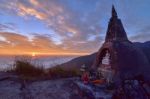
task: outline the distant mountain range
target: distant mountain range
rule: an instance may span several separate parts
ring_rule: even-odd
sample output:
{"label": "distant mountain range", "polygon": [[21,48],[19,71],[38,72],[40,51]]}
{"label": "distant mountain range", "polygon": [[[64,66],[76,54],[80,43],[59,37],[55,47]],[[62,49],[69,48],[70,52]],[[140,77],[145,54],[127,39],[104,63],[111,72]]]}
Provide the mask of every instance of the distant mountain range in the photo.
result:
{"label": "distant mountain range", "polygon": [[94,54],[83,56],[81,56],[73,59],[67,62],[60,65],[58,65],[64,69],[78,69],[83,65],[84,65],[88,67],[92,65],[94,60],[95,60],[96,56],[97,53],[92,53]]}
{"label": "distant mountain range", "polygon": [[144,53],[149,61],[150,63],[150,41],[148,41],[143,43],[137,42],[135,42],[134,45],[141,49]]}
{"label": "distant mountain range", "polygon": [[[82,56],[75,58],[70,61],[59,65],[61,67],[65,69],[78,69],[83,65],[85,64],[85,66],[89,67],[90,65],[91,67],[96,57],[97,52],[96,52],[90,55]],[[147,57],[150,63],[150,41],[149,41],[142,43],[138,42],[134,42],[133,44],[142,50]]]}

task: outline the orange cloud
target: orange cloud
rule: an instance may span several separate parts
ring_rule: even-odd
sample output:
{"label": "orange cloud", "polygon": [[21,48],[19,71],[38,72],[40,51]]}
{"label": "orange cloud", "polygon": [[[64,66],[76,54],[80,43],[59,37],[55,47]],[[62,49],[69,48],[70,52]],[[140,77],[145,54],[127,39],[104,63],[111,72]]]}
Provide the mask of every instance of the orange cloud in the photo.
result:
{"label": "orange cloud", "polygon": [[30,3],[36,6],[40,5],[38,4],[40,3],[36,0],[29,0]]}
{"label": "orange cloud", "polygon": [[20,34],[7,32],[0,32],[0,37],[6,38],[5,39],[4,41],[0,40],[0,54],[3,55],[20,55],[24,54],[28,55],[32,55],[33,52],[39,55],[84,55],[88,53],[89,52],[81,52],[69,49],[63,49],[63,46],[61,45],[57,45],[52,41],[51,41],[49,37],[44,36],[40,35],[34,35],[32,40],[29,40],[28,37],[25,36]]}
{"label": "orange cloud", "polygon": [[41,20],[46,19],[47,16],[45,16],[47,15],[34,9],[29,7],[27,7],[24,5],[20,3],[18,3],[17,6],[19,11],[18,12],[19,15],[22,16],[27,16],[28,15],[33,16]]}
{"label": "orange cloud", "polygon": [[[71,53],[78,53],[80,54],[85,53],[83,54],[91,53],[97,50],[99,47],[95,48],[95,46],[100,46],[101,41],[102,41],[99,35],[101,31],[101,29],[99,25],[100,15],[96,12],[100,12],[100,11],[84,13],[86,12],[83,12],[79,13],[73,9],[72,9],[64,2],[59,2],[56,0],[45,0],[47,1],[39,0],[26,0],[24,1],[20,0],[15,1],[16,5],[10,5],[9,10],[12,11],[12,10],[16,12],[16,14],[24,18],[34,18],[38,19],[36,21],[44,23],[44,24],[49,30],[53,30],[54,31],[54,35],[58,35],[60,38],[61,44],[55,44],[53,40],[51,40],[51,37],[49,37],[42,35],[34,35],[32,40],[29,40],[28,37],[22,37],[23,35],[19,36],[15,35],[11,36],[7,34],[7,36],[3,35],[7,40],[7,42],[10,42],[10,45],[13,49],[21,51],[24,50],[24,52],[30,52],[28,53],[34,52],[51,54],[56,53],[54,54]],[[97,38],[92,41],[88,41],[89,35],[93,36]],[[20,33],[15,33],[18,34],[22,34]]]}

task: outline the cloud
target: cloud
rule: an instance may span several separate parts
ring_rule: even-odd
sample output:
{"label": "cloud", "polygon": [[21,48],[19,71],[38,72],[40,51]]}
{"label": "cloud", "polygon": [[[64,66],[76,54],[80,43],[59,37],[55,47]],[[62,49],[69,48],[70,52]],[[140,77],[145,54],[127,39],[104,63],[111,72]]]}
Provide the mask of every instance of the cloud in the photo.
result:
{"label": "cloud", "polygon": [[[101,18],[103,13],[99,13],[105,10],[100,9],[101,7],[104,8],[103,4],[102,3],[98,3],[98,0],[94,1],[96,2],[91,2],[91,0],[87,0],[93,8],[89,11],[86,12],[86,9],[82,8],[81,7],[81,11],[77,11],[79,10],[75,8],[77,7],[70,7],[70,5],[73,6],[69,0],[64,1],[52,0],[48,0],[44,2],[40,0],[15,0],[17,1],[13,3],[11,2],[4,2],[10,7],[6,9],[12,11],[12,10],[17,13],[16,14],[20,16],[28,19],[33,18],[33,17],[42,22],[48,27],[46,28],[52,29],[56,35],[57,35],[61,38],[57,38],[61,41],[61,44],[59,44],[59,47],[63,47],[60,49],[65,50],[69,50],[76,52],[80,52],[81,49],[83,53],[84,52],[90,52],[94,51],[100,47],[96,48],[92,45],[99,45],[102,41],[101,37],[98,35],[103,32],[102,31],[103,28],[100,25]],[[57,44],[54,44],[53,40],[50,40],[51,38],[43,36],[44,35],[34,35],[34,37],[32,43],[41,48],[51,48],[55,46],[57,48]],[[75,2],[77,6],[78,5],[88,6],[83,2],[81,1],[77,1],[79,2]],[[89,40],[89,36],[93,36],[94,37],[92,41]],[[99,8],[97,7],[94,6],[99,6]],[[14,40],[13,43],[14,41],[16,45],[16,43]]]}
{"label": "cloud", "polygon": [[[85,0],[87,1],[81,0],[44,0],[46,1],[40,0],[15,0],[11,0],[5,1],[7,0],[2,0],[0,6],[1,12],[15,15],[20,17],[26,20],[39,22],[43,23],[47,30],[54,31],[51,33],[42,33],[30,34],[30,36],[33,36],[32,40],[29,39],[29,37],[23,35],[19,32],[12,33],[8,33],[9,31],[2,35],[6,40],[8,42],[0,41],[4,44],[10,42],[10,45],[19,49],[20,48],[30,49],[44,52],[70,52],[87,53],[91,53],[97,51],[104,40],[104,37],[109,19],[110,15],[111,7],[113,0]],[[117,10],[119,13],[124,25],[128,30],[129,34],[133,34],[130,37],[132,41],[138,40],[142,41],[144,38],[149,39],[148,34],[149,36],[149,28],[146,29],[142,27],[150,25],[143,21],[139,21],[142,17],[137,15],[138,9],[137,11],[138,6],[133,5],[136,1],[132,1],[129,5],[128,1],[119,1],[114,5],[117,5]],[[0,24],[0,32],[4,32],[7,30],[13,30],[13,25]],[[138,34],[131,33],[136,31]],[[59,43],[55,44],[57,40]],[[130,9],[133,7],[135,9]]]}
{"label": "cloud", "polygon": [[0,23],[0,31],[17,31],[17,26],[15,24],[11,23]]}
{"label": "cloud", "polygon": [[148,34],[144,34],[144,36],[141,32],[141,34],[137,34],[137,35],[131,37],[131,40],[135,42],[141,42],[150,41],[150,33]]}
{"label": "cloud", "polygon": [[0,54],[32,54],[30,53],[35,52],[41,54],[47,53],[45,54],[65,54],[70,53],[70,54],[74,53],[83,54],[71,49],[64,49],[60,43],[60,45],[56,45],[47,35],[45,36],[38,34],[34,34],[32,38],[33,39],[29,39],[27,36],[19,34],[20,33],[4,32],[0,32]]}
{"label": "cloud", "polygon": [[40,3],[36,0],[29,0],[29,2],[35,6],[38,6],[39,4]]}
{"label": "cloud", "polygon": [[141,42],[150,41],[150,26],[145,26],[145,27],[138,30],[137,33],[130,37],[132,41],[137,42]]}
{"label": "cloud", "polygon": [[5,38],[4,42],[6,42],[10,45],[9,48],[13,48],[18,47],[16,48],[20,47],[21,49],[21,45],[24,49],[26,45],[27,46],[32,45],[28,42],[28,38],[26,36],[15,33],[7,32],[0,32],[0,37],[1,37]]}
{"label": "cloud", "polygon": [[29,7],[27,7],[24,5],[20,3],[17,4],[17,5],[19,12],[18,10],[18,15],[23,16],[29,16],[27,15],[32,16],[33,16],[37,18],[38,19],[42,20],[46,18],[47,16],[45,14],[34,9]]}

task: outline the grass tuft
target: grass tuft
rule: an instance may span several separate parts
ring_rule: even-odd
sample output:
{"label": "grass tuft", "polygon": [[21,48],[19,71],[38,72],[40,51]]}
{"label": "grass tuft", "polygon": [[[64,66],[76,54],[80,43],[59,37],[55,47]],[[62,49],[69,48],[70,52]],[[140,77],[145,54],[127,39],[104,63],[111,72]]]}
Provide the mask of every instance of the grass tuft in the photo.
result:
{"label": "grass tuft", "polygon": [[24,58],[20,58],[16,60],[14,64],[13,69],[12,67],[9,71],[8,69],[8,72],[14,72],[19,75],[21,79],[31,80],[46,79],[56,79],[63,78],[76,77],[80,75],[79,72],[79,70],[75,70],[65,69],[58,65],[55,67],[50,68],[48,69],[44,69],[43,66],[36,66],[33,64],[32,63],[31,59],[29,58],[30,59]]}
{"label": "grass tuft", "polygon": [[18,74],[25,77],[38,77],[43,75],[44,73],[44,68],[42,67],[37,67],[30,63],[29,61],[17,60],[14,65],[14,71]]}

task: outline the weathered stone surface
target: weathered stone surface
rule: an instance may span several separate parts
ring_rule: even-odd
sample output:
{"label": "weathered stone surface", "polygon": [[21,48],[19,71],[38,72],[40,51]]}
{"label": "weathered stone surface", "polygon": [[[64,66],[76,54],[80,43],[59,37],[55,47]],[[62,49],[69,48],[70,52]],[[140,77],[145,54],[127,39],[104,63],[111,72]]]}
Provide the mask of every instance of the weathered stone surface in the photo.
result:
{"label": "weathered stone surface", "polygon": [[21,89],[21,83],[17,81],[19,80],[14,80],[14,81],[9,79],[1,81],[0,82],[0,99],[97,99],[99,97],[110,98],[112,94],[108,93],[106,93],[103,89],[99,89],[99,90],[94,88],[87,85],[85,85],[77,78],[65,78],[67,79],[50,80],[46,80],[36,81],[28,83],[26,83],[25,88]]}
{"label": "weathered stone surface", "polygon": [[105,40],[106,42],[110,42],[115,40],[120,41],[128,41],[128,39],[126,33],[124,29],[121,21],[118,17],[114,7],[113,5],[112,10],[112,16],[109,22],[107,31]]}
{"label": "weathered stone surface", "polygon": [[117,14],[113,6],[112,11],[112,16],[109,23],[108,28],[106,35],[105,41],[104,43],[98,52],[98,53],[95,60],[93,65],[92,68],[96,70],[101,64],[102,63],[102,59],[104,56],[106,52],[106,50],[109,51],[110,55],[111,55],[110,60],[110,64],[113,70],[115,71],[114,80],[116,83],[120,83],[122,79],[132,78],[135,76],[142,75],[146,81],[150,82],[150,74],[149,76],[150,70],[150,53],[148,56],[146,53],[145,48],[141,48],[135,44],[128,40],[127,36],[120,19],[118,19]]}

